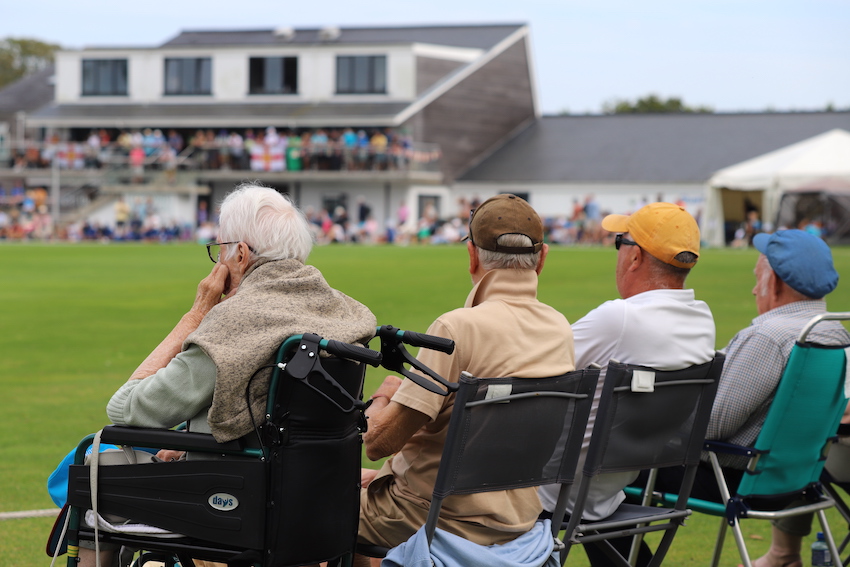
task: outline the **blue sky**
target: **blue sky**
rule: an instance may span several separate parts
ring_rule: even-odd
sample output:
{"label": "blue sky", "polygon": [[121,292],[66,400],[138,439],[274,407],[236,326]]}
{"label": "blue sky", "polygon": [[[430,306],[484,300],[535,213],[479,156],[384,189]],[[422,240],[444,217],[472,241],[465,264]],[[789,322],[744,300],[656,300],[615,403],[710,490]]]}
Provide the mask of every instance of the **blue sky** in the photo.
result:
{"label": "blue sky", "polygon": [[665,97],[678,96],[691,105],[708,105],[719,111],[820,110],[830,103],[839,109],[850,109],[850,3],[846,0],[648,0],[641,2],[618,0],[420,0],[344,0],[230,0],[143,0],[139,2],[109,2],[90,0],[8,0],[1,10],[0,37],[33,37],[71,47],[114,45],[154,46],[186,29],[248,29],[290,27],[494,23],[529,23],[541,109],[547,115],[566,110],[574,113],[599,112],[604,103],[616,99],[634,99],[652,93]]}

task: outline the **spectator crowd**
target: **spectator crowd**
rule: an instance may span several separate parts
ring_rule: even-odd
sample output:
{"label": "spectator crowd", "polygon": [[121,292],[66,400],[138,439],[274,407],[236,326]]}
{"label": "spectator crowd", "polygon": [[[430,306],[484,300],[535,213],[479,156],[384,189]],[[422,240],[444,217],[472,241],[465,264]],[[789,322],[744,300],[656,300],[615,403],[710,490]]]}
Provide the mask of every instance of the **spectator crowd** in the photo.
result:
{"label": "spectator crowd", "polygon": [[[75,222],[54,231],[54,221],[49,212],[47,193],[43,188],[25,190],[18,182],[8,193],[0,184],[0,240],[45,240],[54,239],[74,241],[142,241],[154,242],[185,241],[209,242],[216,239],[217,223],[215,212],[208,210],[208,202],[201,200],[194,225],[165,217],[151,198],[118,199],[114,205],[114,224],[108,225],[92,220]],[[381,225],[366,199],[360,196],[352,208],[342,203],[323,208],[305,207],[305,213],[317,244],[351,243],[370,244],[458,244],[468,235],[470,212],[480,205],[480,199],[459,198],[455,215],[441,217],[435,203],[426,203],[418,219],[411,217],[411,211],[404,201]],[[576,198],[571,216],[543,217],[546,241],[554,244],[585,245],[609,243],[610,235],[598,224],[602,214],[593,195],[588,195],[582,203]]]}
{"label": "spectator crowd", "polygon": [[178,169],[205,170],[227,169],[267,172],[317,170],[333,171],[400,170],[435,167],[441,152],[435,147],[415,147],[410,136],[390,129],[356,129],[350,128],[282,129],[271,126],[264,129],[199,129],[194,132],[151,128],[111,131],[106,129],[92,130],[86,139],[62,140],[55,134],[42,143],[27,140],[22,148],[16,148],[9,164],[13,169],[46,168],[56,165],[61,169],[99,169],[103,167],[129,167],[137,177],[147,169],[157,169],[172,172]]}

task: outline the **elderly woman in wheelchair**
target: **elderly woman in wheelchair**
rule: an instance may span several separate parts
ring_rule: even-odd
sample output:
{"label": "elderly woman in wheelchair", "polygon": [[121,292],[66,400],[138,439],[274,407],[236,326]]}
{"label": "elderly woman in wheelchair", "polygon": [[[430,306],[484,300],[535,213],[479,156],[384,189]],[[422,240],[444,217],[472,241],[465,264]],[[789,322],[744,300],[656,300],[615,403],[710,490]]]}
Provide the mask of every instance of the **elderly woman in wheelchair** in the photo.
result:
{"label": "elderly woman in wheelchair", "polygon": [[[212,271],[199,283],[194,304],[109,401],[106,414],[115,425],[168,429],[186,421],[188,432],[212,434],[217,443],[230,443],[256,431],[267,414],[267,392],[276,354],[286,338],[304,332],[315,333],[328,340],[365,345],[375,335],[376,319],[367,307],[329,286],[318,269],[304,264],[312,246],[312,235],[304,215],[285,197],[273,189],[245,183],[227,195],[221,206],[219,240],[207,245],[207,252],[214,265]],[[81,564],[95,563],[94,552],[80,550]],[[166,460],[176,459],[182,452],[170,450],[159,453]]]}

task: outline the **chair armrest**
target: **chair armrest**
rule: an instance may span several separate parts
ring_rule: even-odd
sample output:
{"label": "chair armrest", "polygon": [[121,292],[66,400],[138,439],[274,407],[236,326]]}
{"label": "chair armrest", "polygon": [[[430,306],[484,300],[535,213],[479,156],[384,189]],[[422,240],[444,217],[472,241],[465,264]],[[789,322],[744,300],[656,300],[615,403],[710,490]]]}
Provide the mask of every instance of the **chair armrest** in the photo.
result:
{"label": "chair armrest", "polygon": [[[720,517],[725,516],[725,507],[722,503],[693,498],[689,498],[687,502],[687,508],[694,511]],[[657,491],[653,493],[652,501],[665,507],[671,508],[676,505],[678,498],[677,494]],[[643,496],[642,488],[629,486],[624,489],[628,499],[635,501],[639,501]]]}
{"label": "chair armrest", "polygon": [[703,450],[710,452],[752,457],[761,454],[766,452],[750,447],[742,446],[724,442],[712,440],[706,440],[703,445]]}
{"label": "chair armrest", "polygon": [[101,438],[102,442],[120,445],[129,445],[140,447],[216,453],[221,454],[244,454],[246,449],[241,441],[236,440],[225,443],[218,443],[212,435],[201,433],[152,428],[142,428],[113,425],[104,427]]}

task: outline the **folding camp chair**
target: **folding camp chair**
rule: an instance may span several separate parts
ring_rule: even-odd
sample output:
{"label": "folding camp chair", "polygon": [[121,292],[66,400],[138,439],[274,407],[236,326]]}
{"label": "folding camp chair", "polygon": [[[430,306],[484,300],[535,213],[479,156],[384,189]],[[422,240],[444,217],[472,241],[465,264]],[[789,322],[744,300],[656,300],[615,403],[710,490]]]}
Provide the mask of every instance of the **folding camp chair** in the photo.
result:
{"label": "folding camp chair", "polygon": [[[820,478],[824,490],[835,502],[835,507],[843,519],[848,525],[848,531],[837,548],[838,554],[844,554],[850,541],[850,506],[846,500],[847,494],[850,490],[850,446],[836,441],[831,447]],[[838,435],[844,437],[850,436],[850,424],[841,424],[838,430]],[[844,566],[850,565],[850,553],[841,561]],[[838,559],[833,559],[834,563]]]}
{"label": "folding camp chair", "polygon": [[[834,500],[824,493],[819,480],[827,453],[847,403],[845,394],[846,346],[822,345],[806,341],[814,326],[825,320],[849,320],[850,313],[827,313],[815,317],[805,326],[792,350],[761,431],[753,447],[745,447],[714,441],[705,444],[724,504],[694,499],[689,500],[688,507],[695,511],[722,517],[712,564],[718,566],[727,527],[732,528],[742,562],[747,567],[752,567],[739,521],[745,519],[776,519],[812,513],[817,515],[832,556],[839,557],[824,511],[834,505]],[[735,495],[730,493],[717,453],[731,454],[749,457],[749,463]],[[676,496],[654,493],[653,498],[668,502]]]}
{"label": "folding camp chair", "polygon": [[[429,546],[435,536],[444,499],[450,496],[537,486],[545,484],[561,483],[561,490],[553,521],[552,536],[557,547],[563,547],[557,537],[570,489],[572,485],[583,436],[599,374],[599,368],[588,368],[559,376],[544,378],[477,378],[463,371],[458,383],[447,383],[447,394],[456,393],[446,438],[424,530]],[[383,557],[390,550],[375,546],[358,545],[357,552],[374,557]]]}
{"label": "folding camp chair", "polygon": [[[657,531],[664,531],[650,565],[656,566],[661,564],[679,527],[691,513],[686,506],[687,496],[693,486],[702,446],[725,357],[722,353],[716,353],[713,361],[676,371],[663,371],[611,361],[608,367],[574,509],[566,528],[564,562],[573,545],[601,542],[601,549],[615,564],[627,566],[633,561],[638,539],[633,543],[631,558],[619,553],[609,540]],[[678,499],[672,509],[624,503],[609,517],[598,521],[582,521],[582,514],[591,482],[601,474],[644,470],[665,466],[685,466],[685,472]]]}
{"label": "folding camp chair", "polygon": [[[257,416],[258,430],[244,438],[224,444],[217,443],[210,435],[177,431],[110,426],[102,430],[102,442],[139,447],[169,448],[210,455],[181,462],[126,465],[97,468],[98,482],[91,484],[90,466],[81,466],[92,435],[83,440],[77,450],[76,465],[70,466],[69,499],[68,566],[75,566],[79,540],[95,540],[155,552],[140,558],[162,560],[168,565],[192,565],[192,558],[223,562],[230,565],[285,566],[342,560],[353,551],[358,526],[361,432],[364,427],[362,394],[365,364],[379,365],[381,353],[307,334],[289,338],[280,348],[271,378],[266,416]],[[182,537],[162,539],[148,535],[95,531],[80,521],[83,512],[92,507],[94,487],[98,512],[132,518],[136,522],[174,532]],[[337,358],[319,357],[319,350],[334,354]],[[228,459],[200,460],[225,455]]]}

